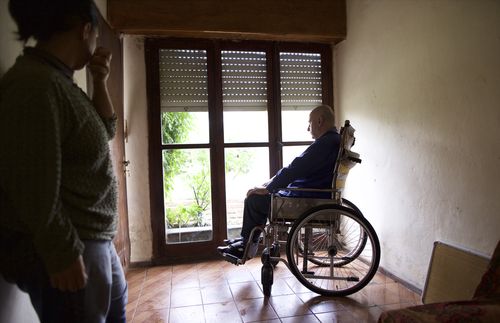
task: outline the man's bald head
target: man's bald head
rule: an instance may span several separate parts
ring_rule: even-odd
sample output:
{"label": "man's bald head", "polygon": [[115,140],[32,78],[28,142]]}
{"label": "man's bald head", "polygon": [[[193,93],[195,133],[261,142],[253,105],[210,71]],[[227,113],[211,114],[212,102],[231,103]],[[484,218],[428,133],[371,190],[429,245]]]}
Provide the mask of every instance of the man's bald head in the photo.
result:
{"label": "man's bald head", "polygon": [[316,139],[320,137],[329,130],[335,126],[335,117],[333,108],[327,105],[320,105],[312,110],[310,114],[308,131],[309,131],[314,139]]}

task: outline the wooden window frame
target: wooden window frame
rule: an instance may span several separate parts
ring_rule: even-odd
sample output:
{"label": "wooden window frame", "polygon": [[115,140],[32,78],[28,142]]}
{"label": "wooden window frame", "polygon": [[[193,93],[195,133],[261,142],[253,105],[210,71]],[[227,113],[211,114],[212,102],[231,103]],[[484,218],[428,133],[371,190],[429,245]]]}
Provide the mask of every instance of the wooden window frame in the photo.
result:
{"label": "wooden window frame", "polygon": [[[281,152],[283,146],[305,145],[311,142],[283,142],[281,136],[282,131],[281,116],[279,57],[279,52],[312,52],[321,54],[322,78],[322,103],[333,106],[333,77],[331,45],[326,44],[265,41],[236,41],[212,39],[146,38],[145,43],[146,74],[148,106],[149,152],[149,177],[151,220],[153,235],[153,263],[169,263],[180,260],[196,260],[216,256],[216,247],[226,235],[226,216],[213,217],[213,241],[184,244],[167,245],[165,235],[162,159],[162,150],[168,148],[209,148],[211,152],[212,196],[212,214],[217,215],[226,214],[226,208],[221,197],[225,195],[224,160],[224,149],[231,147],[269,147],[269,155],[270,177],[282,167],[282,157]],[[161,142],[159,73],[158,66],[160,49],[190,49],[207,50],[208,88],[208,111],[210,123],[209,144],[178,144],[166,145]],[[267,104],[269,131],[268,143],[224,143],[223,128],[222,79],[221,54],[222,50],[240,50],[265,51],[267,59]]]}

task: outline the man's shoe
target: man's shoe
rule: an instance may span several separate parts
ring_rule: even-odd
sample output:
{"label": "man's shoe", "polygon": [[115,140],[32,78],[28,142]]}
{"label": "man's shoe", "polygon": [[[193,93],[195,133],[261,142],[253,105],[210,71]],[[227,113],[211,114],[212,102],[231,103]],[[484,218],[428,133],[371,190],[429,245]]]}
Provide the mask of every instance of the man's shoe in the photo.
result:
{"label": "man's shoe", "polygon": [[235,243],[243,240],[242,236],[237,238],[229,239],[225,239],[223,240],[224,244],[228,246]]}
{"label": "man's shoe", "polygon": [[218,252],[223,256],[228,255],[234,257],[238,259],[242,259],[244,254],[245,246],[242,240],[227,246],[221,246],[217,247]]}
{"label": "man's shoe", "polygon": [[[229,245],[242,241],[243,241],[243,237],[239,237],[237,238],[229,239],[225,239],[223,240],[224,244]],[[259,237],[259,243],[261,243],[263,239],[263,237]]]}

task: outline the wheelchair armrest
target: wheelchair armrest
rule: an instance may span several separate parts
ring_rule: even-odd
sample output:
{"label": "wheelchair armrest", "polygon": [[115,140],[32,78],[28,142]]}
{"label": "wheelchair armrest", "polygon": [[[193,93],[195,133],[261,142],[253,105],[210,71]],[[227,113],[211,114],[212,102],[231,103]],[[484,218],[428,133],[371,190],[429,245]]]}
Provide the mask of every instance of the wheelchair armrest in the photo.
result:
{"label": "wheelchair armrest", "polygon": [[[304,212],[316,206],[328,204],[338,204],[337,200],[330,198],[302,197],[291,197],[283,196],[277,193],[271,195],[271,211],[269,215],[270,224],[277,220],[288,222],[292,222],[299,218]],[[284,190],[295,191],[320,192],[335,192],[331,189],[293,188],[287,188]]]}
{"label": "wheelchair armrest", "polygon": [[306,188],[280,188],[273,192],[273,195],[277,194],[280,191],[296,191],[313,192],[335,192],[338,190],[332,189],[324,189]]}

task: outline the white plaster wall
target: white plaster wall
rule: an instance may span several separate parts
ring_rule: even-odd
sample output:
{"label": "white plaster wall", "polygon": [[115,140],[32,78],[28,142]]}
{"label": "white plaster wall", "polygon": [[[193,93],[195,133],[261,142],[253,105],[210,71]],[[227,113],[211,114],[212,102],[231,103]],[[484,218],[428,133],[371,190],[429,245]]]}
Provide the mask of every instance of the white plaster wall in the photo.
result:
{"label": "white plaster wall", "polygon": [[94,2],[96,5],[99,11],[103,17],[107,20],[107,0],[94,0]]}
{"label": "white plaster wall", "polygon": [[150,214],[149,189],[148,138],[147,113],[146,79],[143,37],[135,36],[124,36],[123,40],[124,54],[124,113],[127,130],[125,146],[126,159],[130,161],[128,168],[129,172],[127,178],[127,189],[129,224],[129,230],[131,245],[131,262],[137,262],[150,261],[152,257],[152,236]]}
{"label": "white plaster wall", "polygon": [[381,266],[419,288],[423,288],[434,240],[441,240],[490,256],[500,236],[500,80],[500,2],[487,0],[376,0],[348,0],[347,4],[348,24],[347,39],[335,47],[335,72],[336,104],[342,119],[350,119],[357,130],[356,149],[362,154],[363,162],[354,169],[348,184],[347,196],[359,206],[378,232],[382,248]]}
{"label": "white plaster wall", "polygon": [[36,323],[40,322],[31,304],[28,294],[20,291],[17,286],[6,282],[0,274],[0,322],[27,323]]}
{"label": "white plaster wall", "polygon": [[2,75],[6,72],[8,68],[14,64],[15,60],[18,55],[22,50],[22,44],[16,40],[17,35],[15,33],[17,29],[14,22],[11,17],[8,11],[8,0],[0,0],[0,69],[0,75]]}

